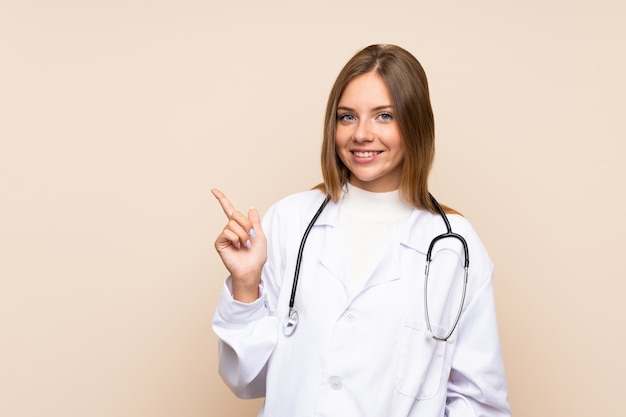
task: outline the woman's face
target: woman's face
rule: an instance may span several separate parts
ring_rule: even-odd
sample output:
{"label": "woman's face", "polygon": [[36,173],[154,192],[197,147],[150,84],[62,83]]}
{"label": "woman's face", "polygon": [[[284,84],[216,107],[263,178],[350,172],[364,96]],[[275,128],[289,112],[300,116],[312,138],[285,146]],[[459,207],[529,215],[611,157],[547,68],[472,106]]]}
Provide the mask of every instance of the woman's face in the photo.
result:
{"label": "woman's face", "polygon": [[350,183],[359,188],[373,192],[388,192],[399,188],[404,157],[402,142],[390,95],[382,78],[375,71],[355,77],[346,87],[339,101],[337,109],[337,120],[335,136],[337,153],[350,172]]}

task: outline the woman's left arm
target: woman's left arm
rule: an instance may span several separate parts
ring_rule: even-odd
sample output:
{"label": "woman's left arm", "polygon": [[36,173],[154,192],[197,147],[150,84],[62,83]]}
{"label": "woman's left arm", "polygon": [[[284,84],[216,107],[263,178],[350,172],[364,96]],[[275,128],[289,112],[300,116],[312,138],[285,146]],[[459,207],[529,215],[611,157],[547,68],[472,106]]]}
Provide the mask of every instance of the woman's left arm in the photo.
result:
{"label": "woman's left arm", "polygon": [[450,375],[447,387],[446,417],[490,416],[507,417],[511,414],[508,400],[507,387],[498,334],[492,279],[493,266],[490,262],[487,279],[476,289],[473,297],[464,312],[457,331],[456,346]]}

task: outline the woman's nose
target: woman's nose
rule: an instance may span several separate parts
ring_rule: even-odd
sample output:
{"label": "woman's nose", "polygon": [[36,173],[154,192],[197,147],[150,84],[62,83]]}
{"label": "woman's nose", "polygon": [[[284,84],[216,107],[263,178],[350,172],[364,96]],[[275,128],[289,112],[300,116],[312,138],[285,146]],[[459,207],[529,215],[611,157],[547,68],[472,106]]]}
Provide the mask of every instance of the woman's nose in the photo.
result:
{"label": "woman's nose", "polygon": [[369,120],[362,119],[358,123],[355,128],[353,135],[353,140],[360,142],[369,141],[373,140],[373,135],[372,128],[371,124]]}

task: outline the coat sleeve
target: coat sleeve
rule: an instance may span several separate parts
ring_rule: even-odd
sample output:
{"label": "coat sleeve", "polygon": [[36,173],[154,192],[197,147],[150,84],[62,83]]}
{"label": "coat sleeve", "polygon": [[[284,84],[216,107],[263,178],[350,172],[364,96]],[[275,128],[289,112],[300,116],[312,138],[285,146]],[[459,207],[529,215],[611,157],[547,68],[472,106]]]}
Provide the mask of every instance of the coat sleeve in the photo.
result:
{"label": "coat sleeve", "polygon": [[218,354],[219,374],[234,394],[241,398],[257,398],[265,395],[265,367],[276,343],[276,330],[275,317],[269,315],[265,305],[266,296],[262,284],[260,289],[261,297],[251,304],[241,303],[233,299],[230,287],[230,276],[224,286],[213,320],[213,329],[218,337]]}
{"label": "coat sleeve", "polygon": [[476,289],[476,295],[468,306],[463,317],[463,325],[459,324],[457,339],[457,345],[447,386],[447,393],[446,416],[451,417],[487,416],[492,417],[503,417],[510,416],[510,410],[507,397],[507,388],[497,329],[495,306],[493,294],[492,275],[493,267],[491,262],[487,279]]}
{"label": "coat sleeve", "polygon": [[279,288],[276,282],[274,270],[280,267],[280,251],[271,250],[277,238],[277,222],[272,220],[274,210],[272,208],[263,219],[263,228],[268,240],[268,260],[264,266],[259,291],[260,297],[252,303],[242,303],[232,298],[231,276],[226,279],[212,322],[213,330],[218,337],[218,367],[220,376],[235,395],[241,398],[256,398],[265,396],[265,381],[267,364],[277,342],[278,336],[278,327],[275,309]]}

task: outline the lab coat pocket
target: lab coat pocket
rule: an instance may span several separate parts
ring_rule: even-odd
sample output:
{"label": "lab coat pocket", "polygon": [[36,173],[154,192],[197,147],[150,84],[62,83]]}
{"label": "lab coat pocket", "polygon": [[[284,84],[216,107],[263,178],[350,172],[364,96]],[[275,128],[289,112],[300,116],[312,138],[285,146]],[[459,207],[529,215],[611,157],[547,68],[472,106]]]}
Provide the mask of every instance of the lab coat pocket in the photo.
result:
{"label": "lab coat pocket", "polygon": [[[420,400],[432,398],[436,395],[442,384],[442,377],[444,365],[444,357],[447,343],[438,341],[426,336],[426,327],[425,323],[407,319],[402,331],[395,370],[395,388],[401,394]],[[433,326],[433,331],[440,334],[445,333],[443,329]]]}

